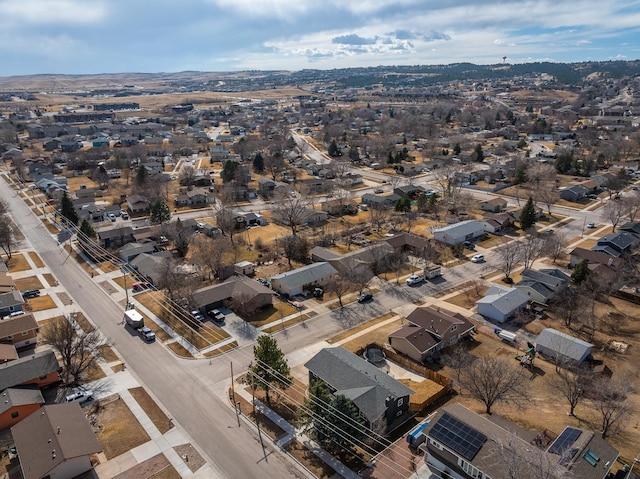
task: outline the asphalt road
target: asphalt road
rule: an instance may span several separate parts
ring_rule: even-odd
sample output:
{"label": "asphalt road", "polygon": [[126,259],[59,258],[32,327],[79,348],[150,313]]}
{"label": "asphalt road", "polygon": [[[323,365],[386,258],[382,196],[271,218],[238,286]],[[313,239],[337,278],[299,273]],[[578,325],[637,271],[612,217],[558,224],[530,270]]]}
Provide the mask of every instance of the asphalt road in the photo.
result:
{"label": "asphalt road", "polygon": [[83,269],[64,252],[41,222],[32,213],[5,181],[0,181],[0,196],[7,200],[11,213],[31,247],[36,251],[59,282],[119,352],[128,367],[141,383],[155,395],[174,419],[204,452],[217,478],[245,478],[260,477],[301,478],[309,476],[276,450],[268,445],[268,460],[265,461],[256,430],[245,423],[238,427],[234,411],[210,388],[211,382],[204,376],[214,373],[222,378],[229,373],[228,360],[215,361],[202,371],[188,366],[192,361],[179,359],[159,344],[145,344],[136,336],[132,336],[120,323],[124,309],[114,302],[100,286],[93,282]]}

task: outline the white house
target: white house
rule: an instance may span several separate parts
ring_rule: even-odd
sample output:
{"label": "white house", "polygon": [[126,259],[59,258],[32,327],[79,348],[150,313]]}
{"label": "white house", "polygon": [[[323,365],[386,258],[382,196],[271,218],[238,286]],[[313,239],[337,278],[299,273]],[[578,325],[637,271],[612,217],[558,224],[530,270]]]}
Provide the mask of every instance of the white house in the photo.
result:
{"label": "white house", "polygon": [[318,285],[327,280],[337,273],[337,270],[330,264],[326,262],[320,262],[311,264],[271,277],[271,284],[272,288],[279,293],[288,295],[289,297],[301,294],[305,287],[309,287],[314,285]]}
{"label": "white house", "polygon": [[434,239],[449,245],[461,243],[482,236],[484,233],[484,225],[482,222],[475,220],[468,220],[446,226],[445,227],[432,229]]}
{"label": "white house", "polygon": [[522,291],[516,288],[505,288],[496,285],[489,288],[484,297],[476,301],[478,312],[481,315],[502,323],[511,317],[518,311],[524,308],[529,300],[529,296]]}

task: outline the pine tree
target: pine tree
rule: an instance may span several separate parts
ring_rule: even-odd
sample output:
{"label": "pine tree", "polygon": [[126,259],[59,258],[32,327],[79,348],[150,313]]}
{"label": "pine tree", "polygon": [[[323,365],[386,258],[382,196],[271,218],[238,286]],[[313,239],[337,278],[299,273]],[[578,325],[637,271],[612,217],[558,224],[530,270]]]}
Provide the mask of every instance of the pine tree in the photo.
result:
{"label": "pine tree", "polygon": [[332,157],[335,157],[340,156],[340,152],[336,142],[334,138],[330,144],[328,148],[328,155]]}
{"label": "pine tree", "polygon": [[411,209],[411,199],[406,195],[403,196],[403,197],[396,201],[394,208],[396,212],[408,213]]}
{"label": "pine tree", "polygon": [[220,174],[224,184],[230,182],[235,178],[238,167],[238,163],[231,160],[227,160],[224,164],[222,172]]}
{"label": "pine tree", "polygon": [[573,284],[579,285],[586,280],[590,273],[587,260],[584,260],[577,264],[571,276],[571,280]]}
{"label": "pine tree", "polygon": [[290,376],[290,368],[284,354],[278,345],[277,340],[268,335],[262,335],[257,338],[257,342],[253,349],[255,361],[247,375],[246,381],[254,387],[265,391],[267,403],[270,404],[270,391],[272,388],[287,389],[292,383],[292,379]]}
{"label": "pine tree", "polygon": [[529,197],[528,201],[523,208],[520,214],[520,223],[521,229],[526,230],[533,226],[536,222],[536,212],[534,203],[532,197]]}
{"label": "pine tree", "polygon": [[260,173],[264,171],[265,163],[264,164],[264,159],[261,153],[262,152],[257,152],[253,160],[253,168],[255,172],[259,172]]}
{"label": "pine tree", "polygon": [[142,186],[147,183],[146,182],[148,177],[148,172],[145,166],[141,165],[137,168],[136,173],[136,185],[138,186]]}
{"label": "pine tree", "polygon": [[72,201],[68,195],[66,191],[64,191],[60,201],[60,212],[61,216],[65,218],[74,225],[77,225],[79,221],[79,217],[76,211]]}
{"label": "pine tree", "polygon": [[80,231],[85,238],[89,239],[93,239],[97,237],[95,230],[93,228],[89,222],[85,219],[81,222]]}
{"label": "pine tree", "polygon": [[480,145],[479,143],[475,148],[474,153],[475,151],[475,161],[478,162],[483,162],[485,157],[484,158],[484,154],[481,143]]}
{"label": "pine tree", "polygon": [[159,200],[152,204],[150,211],[150,222],[153,224],[161,224],[165,223],[169,221],[171,216],[170,211],[167,205]]}

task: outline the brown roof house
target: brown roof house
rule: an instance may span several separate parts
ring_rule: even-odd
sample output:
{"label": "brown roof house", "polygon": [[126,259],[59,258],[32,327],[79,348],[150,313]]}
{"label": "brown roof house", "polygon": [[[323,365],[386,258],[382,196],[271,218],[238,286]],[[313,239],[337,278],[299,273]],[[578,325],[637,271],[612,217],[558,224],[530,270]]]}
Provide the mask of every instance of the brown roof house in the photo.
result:
{"label": "brown roof house", "polygon": [[44,403],[44,399],[40,390],[36,387],[30,387],[26,388],[9,388],[0,393],[0,430],[13,426],[40,408]]}
{"label": "brown roof house", "polygon": [[444,348],[455,344],[474,331],[475,326],[463,316],[458,313],[452,314],[429,307],[418,307],[406,318],[408,324],[389,334],[389,343],[393,349],[408,356],[418,362],[422,362],[435,354]]}
{"label": "brown roof house", "polygon": [[506,210],[508,204],[506,200],[500,197],[496,197],[491,199],[478,202],[478,206],[481,210],[494,213],[498,213]]}
{"label": "brown roof house", "polygon": [[140,195],[132,195],[127,198],[127,207],[131,214],[138,214],[148,212],[150,208],[150,203],[148,199],[144,196]]}
{"label": "brown roof house", "polygon": [[264,307],[271,305],[274,292],[260,283],[254,280],[244,276],[235,276],[228,279],[222,283],[202,288],[194,292],[192,296],[195,305],[200,311],[205,312],[227,305],[231,310],[235,309],[235,305],[242,303],[242,308],[243,312],[256,311]]}
{"label": "brown roof house", "polygon": [[72,402],[45,406],[14,426],[11,430],[19,458],[24,479],[71,479],[92,469],[90,456],[103,451],[83,411],[78,403]]}
{"label": "brown roof house", "polygon": [[0,343],[11,344],[17,349],[28,346],[35,345],[37,340],[38,325],[32,313],[28,313],[8,319],[0,321]]}
{"label": "brown roof house", "polygon": [[55,354],[54,350],[45,350],[11,361],[0,364],[0,391],[12,387],[34,385],[40,388],[59,383],[60,379],[59,375],[60,367]]}

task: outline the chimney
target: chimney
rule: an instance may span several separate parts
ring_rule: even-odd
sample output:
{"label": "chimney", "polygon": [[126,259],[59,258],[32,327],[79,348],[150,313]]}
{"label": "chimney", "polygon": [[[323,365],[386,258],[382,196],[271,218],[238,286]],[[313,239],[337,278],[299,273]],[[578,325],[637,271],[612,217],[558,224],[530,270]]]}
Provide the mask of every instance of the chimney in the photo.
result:
{"label": "chimney", "polygon": [[57,427],[57,434],[59,435],[61,431],[61,428],[59,427]]}
{"label": "chimney", "polygon": [[55,459],[56,457],[56,453],[55,449],[53,449],[51,455],[52,455],[52,459]]}
{"label": "chimney", "polygon": [[613,257],[612,257],[608,259],[608,266],[612,266],[614,260]]}

